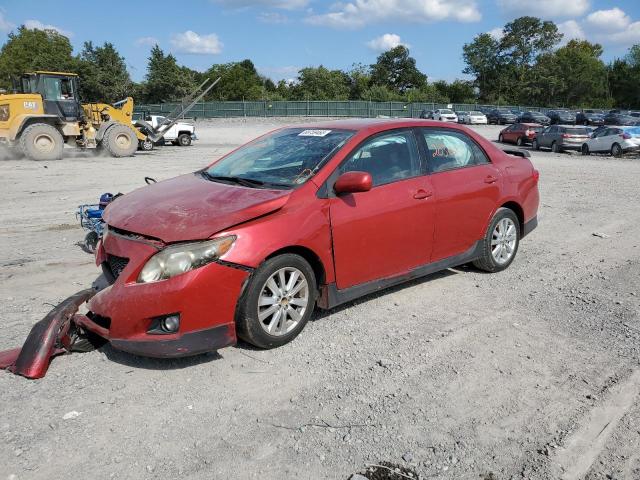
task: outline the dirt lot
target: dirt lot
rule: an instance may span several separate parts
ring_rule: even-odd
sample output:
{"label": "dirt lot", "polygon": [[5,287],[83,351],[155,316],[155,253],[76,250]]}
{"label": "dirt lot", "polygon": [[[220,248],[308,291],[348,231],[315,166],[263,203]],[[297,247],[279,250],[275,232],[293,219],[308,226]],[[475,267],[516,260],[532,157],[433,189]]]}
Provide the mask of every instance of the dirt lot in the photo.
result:
{"label": "dirt lot", "polygon": [[[0,479],[105,478],[177,478],[342,479],[386,460],[411,469],[427,479],[640,479],[640,160],[533,152],[532,161],[541,173],[540,227],[522,242],[516,262],[504,273],[488,275],[469,268],[451,270],[318,314],[294,343],[273,351],[258,351],[243,345],[196,358],[168,361],[137,358],[106,347],[88,354],[75,354],[55,359],[46,378],[33,382],[0,371]],[[29,330],[55,303],[89,284],[98,273],[91,257],[77,246],[84,235],[73,216],[77,204],[96,201],[101,192],[127,192],[141,185],[145,175],[162,179],[193,170],[282,121],[239,119],[198,124],[200,139],[192,148],[167,147],[121,160],[82,155],[56,162],[0,161],[0,295],[0,350],[21,345]],[[489,138],[497,138],[497,127],[478,127]]]}

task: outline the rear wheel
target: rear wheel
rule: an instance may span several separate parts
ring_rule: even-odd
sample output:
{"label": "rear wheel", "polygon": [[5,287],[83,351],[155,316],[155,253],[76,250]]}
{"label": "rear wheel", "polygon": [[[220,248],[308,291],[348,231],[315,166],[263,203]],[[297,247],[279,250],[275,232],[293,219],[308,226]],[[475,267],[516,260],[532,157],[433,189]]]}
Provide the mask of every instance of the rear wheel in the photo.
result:
{"label": "rear wheel", "polygon": [[283,254],[266,261],[254,272],[238,304],[236,323],[238,337],[260,348],[274,348],[290,342],[301,332],[312,314],[316,298],[316,282],[313,270],[307,261],[295,254]]}
{"label": "rear wheel", "polygon": [[522,137],[518,137],[517,142],[516,140],[516,145],[518,146],[522,146],[524,143],[524,141]]}
{"label": "rear wheel", "polygon": [[540,150],[540,146],[537,139],[534,139],[532,143],[532,148],[535,150]]}
{"label": "rear wheel", "polygon": [[62,158],[64,145],[64,139],[58,130],[52,126],[44,123],[40,123],[31,125],[24,130],[20,138],[20,147],[25,156],[30,159],[39,161],[54,160]]}
{"label": "rear wheel", "polygon": [[145,139],[147,140],[140,140],[139,143],[139,149],[145,151],[149,151],[153,150],[154,146],[154,142],[149,139]]}
{"label": "rear wheel", "polygon": [[498,140],[500,143],[504,143],[504,138],[502,134],[499,134]]}
{"label": "rear wheel", "polygon": [[520,236],[519,220],[514,212],[507,208],[499,208],[490,223],[482,245],[482,256],[473,262],[474,266],[480,269],[491,273],[501,271],[509,267],[516,255],[518,249]]}
{"label": "rear wheel", "polygon": [[107,129],[102,140],[102,144],[107,151],[114,157],[125,157],[134,155],[134,154],[138,147],[138,140],[134,131],[130,128],[122,124],[115,124]]}
{"label": "rear wheel", "polygon": [[190,146],[192,141],[191,136],[188,134],[180,134],[177,141],[178,141],[178,145],[183,146]]}
{"label": "rear wheel", "polygon": [[623,152],[622,148],[619,144],[615,143],[614,143],[611,148],[611,155],[615,157],[619,157],[622,156]]}
{"label": "rear wheel", "polygon": [[590,151],[588,146],[587,144],[583,144],[581,148],[581,152],[583,156],[588,156],[590,155]]}
{"label": "rear wheel", "polygon": [[553,141],[551,145],[551,151],[554,153],[560,153],[560,150],[558,145],[556,141]]}

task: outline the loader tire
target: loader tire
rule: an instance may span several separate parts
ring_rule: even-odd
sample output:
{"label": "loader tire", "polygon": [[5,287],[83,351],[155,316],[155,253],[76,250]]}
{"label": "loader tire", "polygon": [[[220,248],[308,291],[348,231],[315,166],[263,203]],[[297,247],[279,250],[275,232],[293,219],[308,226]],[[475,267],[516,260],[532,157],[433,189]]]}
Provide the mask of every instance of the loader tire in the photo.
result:
{"label": "loader tire", "polygon": [[130,128],[122,124],[115,124],[107,129],[102,140],[102,144],[112,157],[122,157],[133,156],[138,147],[138,140],[134,131]]}
{"label": "loader tire", "polygon": [[19,142],[20,148],[26,157],[32,160],[41,161],[54,160],[61,159],[63,155],[64,139],[58,130],[52,126],[45,123],[38,123],[29,126],[23,131]]}

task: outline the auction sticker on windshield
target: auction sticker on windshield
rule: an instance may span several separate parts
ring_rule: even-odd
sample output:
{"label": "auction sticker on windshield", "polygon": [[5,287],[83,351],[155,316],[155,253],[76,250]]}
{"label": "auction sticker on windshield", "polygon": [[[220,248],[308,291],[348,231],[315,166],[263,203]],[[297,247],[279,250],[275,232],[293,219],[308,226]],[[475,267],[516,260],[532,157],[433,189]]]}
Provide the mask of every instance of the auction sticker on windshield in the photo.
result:
{"label": "auction sticker on windshield", "polygon": [[298,134],[298,136],[308,136],[319,137],[323,137],[332,132],[330,131],[332,130],[305,130]]}

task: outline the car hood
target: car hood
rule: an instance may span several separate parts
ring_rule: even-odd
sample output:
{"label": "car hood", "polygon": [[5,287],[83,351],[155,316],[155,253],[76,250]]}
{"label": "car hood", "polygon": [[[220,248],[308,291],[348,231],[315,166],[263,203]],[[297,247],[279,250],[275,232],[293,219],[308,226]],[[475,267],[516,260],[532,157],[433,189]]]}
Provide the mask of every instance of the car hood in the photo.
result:
{"label": "car hood", "polygon": [[109,226],[161,240],[166,243],[205,239],[222,230],[272,212],[281,208],[287,201],[291,191],[253,188],[225,184],[206,180],[197,173],[184,175],[136,190],[117,199],[106,208],[103,217]]}

